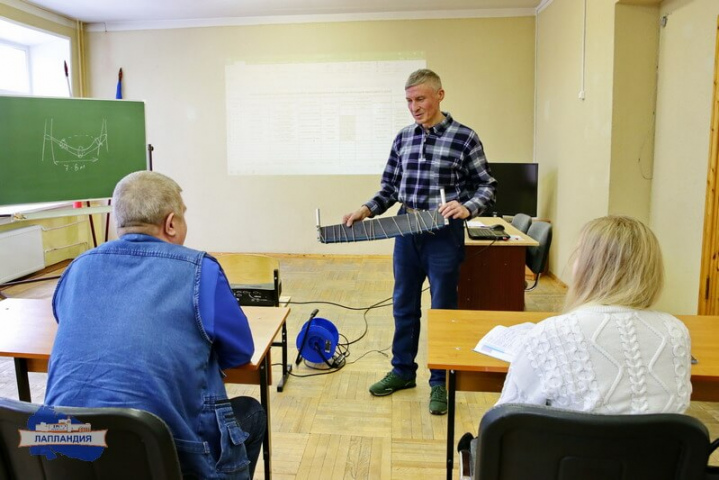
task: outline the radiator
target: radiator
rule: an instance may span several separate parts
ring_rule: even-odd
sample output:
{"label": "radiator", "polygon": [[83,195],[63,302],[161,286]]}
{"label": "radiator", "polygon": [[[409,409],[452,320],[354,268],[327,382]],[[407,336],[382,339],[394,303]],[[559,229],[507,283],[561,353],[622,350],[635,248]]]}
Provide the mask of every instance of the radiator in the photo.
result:
{"label": "radiator", "polygon": [[42,239],[42,231],[40,226],[36,225],[22,228],[0,232],[0,283],[4,283],[35,272],[44,268],[44,253]]}

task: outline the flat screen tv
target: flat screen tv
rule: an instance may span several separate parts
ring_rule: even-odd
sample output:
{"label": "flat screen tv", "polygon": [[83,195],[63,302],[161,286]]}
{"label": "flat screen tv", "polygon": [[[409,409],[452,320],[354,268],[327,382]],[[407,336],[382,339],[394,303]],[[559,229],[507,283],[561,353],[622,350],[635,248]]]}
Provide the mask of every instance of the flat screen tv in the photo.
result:
{"label": "flat screen tv", "polygon": [[498,182],[496,194],[496,204],[484,215],[501,216],[513,216],[520,212],[536,218],[537,212],[538,170],[538,163],[499,163],[489,162],[492,175]]}

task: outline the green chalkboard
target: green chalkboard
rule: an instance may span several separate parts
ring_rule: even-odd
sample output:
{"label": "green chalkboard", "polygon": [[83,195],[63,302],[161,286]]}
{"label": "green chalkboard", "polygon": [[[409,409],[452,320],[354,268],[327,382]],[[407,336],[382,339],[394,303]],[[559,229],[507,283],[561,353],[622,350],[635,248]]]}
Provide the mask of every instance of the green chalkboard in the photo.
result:
{"label": "green chalkboard", "polygon": [[121,100],[106,100],[0,96],[0,205],[106,198],[111,197],[116,183],[128,173],[147,169],[147,150],[145,132],[144,103]]}

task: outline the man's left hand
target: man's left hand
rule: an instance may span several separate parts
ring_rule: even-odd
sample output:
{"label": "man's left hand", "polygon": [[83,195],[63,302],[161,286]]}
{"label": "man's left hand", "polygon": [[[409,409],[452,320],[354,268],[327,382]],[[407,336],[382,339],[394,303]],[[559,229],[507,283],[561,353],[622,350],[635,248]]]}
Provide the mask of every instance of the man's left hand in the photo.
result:
{"label": "man's left hand", "polygon": [[441,215],[445,218],[460,219],[465,219],[470,217],[470,211],[463,205],[457,201],[454,200],[440,206],[439,211]]}

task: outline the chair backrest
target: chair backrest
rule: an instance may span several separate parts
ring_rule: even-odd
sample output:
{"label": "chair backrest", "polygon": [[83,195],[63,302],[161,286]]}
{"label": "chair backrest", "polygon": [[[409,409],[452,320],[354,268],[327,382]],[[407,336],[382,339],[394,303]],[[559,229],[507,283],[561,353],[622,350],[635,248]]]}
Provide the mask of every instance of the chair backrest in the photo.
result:
{"label": "chair backrest", "polygon": [[[127,408],[94,408],[54,407],[55,412],[73,417],[83,423],[89,423],[92,430],[106,430],[106,447],[99,457],[91,462],[58,454],[54,459],[48,459],[46,455],[32,455],[28,447],[19,447],[20,429],[28,429],[28,419],[40,409],[39,405],[4,398],[0,398],[0,480],[28,479],[39,480],[74,480],[155,479],[180,480],[182,476],[173,438],[167,425],[158,417],[146,411]],[[53,450],[47,450],[51,457]]]}
{"label": "chair backrest", "polygon": [[246,284],[244,285],[272,283],[274,271],[279,271],[279,260],[271,256],[256,254],[236,254],[222,254],[215,257],[223,268],[231,284]]}
{"label": "chair backrest", "polygon": [[[247,254],[234,253],[217,255],[217,259],[225,273],[238,301],[241,305],[254,306],[279,306],[282,288],[279,274],[280,264],[278,259],[270,256],[258,254]],[[261,296],[255,296],[253,291],[262,292]]]}
{"label": "chair backrest", "polygon": [[530,227],[532,223],[532,219],[529,215],[521,213],[517,213],[512,219],[511,224],[516,228],[523,233],[527,234]]}
{"label": "chair backrest", "polygon": [[549,252],[552,240],[552,227],[550,223],[542,221],[535,221],[530,226],[527,233],[531,238],[537,241],[539,245],[535,247],[528,247],[526,253],[526,265],[535,275],[543,272],[546,266],[548,260]]}
{"label": "chair backrest", "polygon": [[476,478],[483,480],[522,480],[526,479],[553,480],[681,480],[704,479],[710,452],[709,432],[699,420],[689,416],[676,414],[621,415],[602,415],[576,412],[536,406],[505,404],[490,409],[481,420],[475,466]]}

